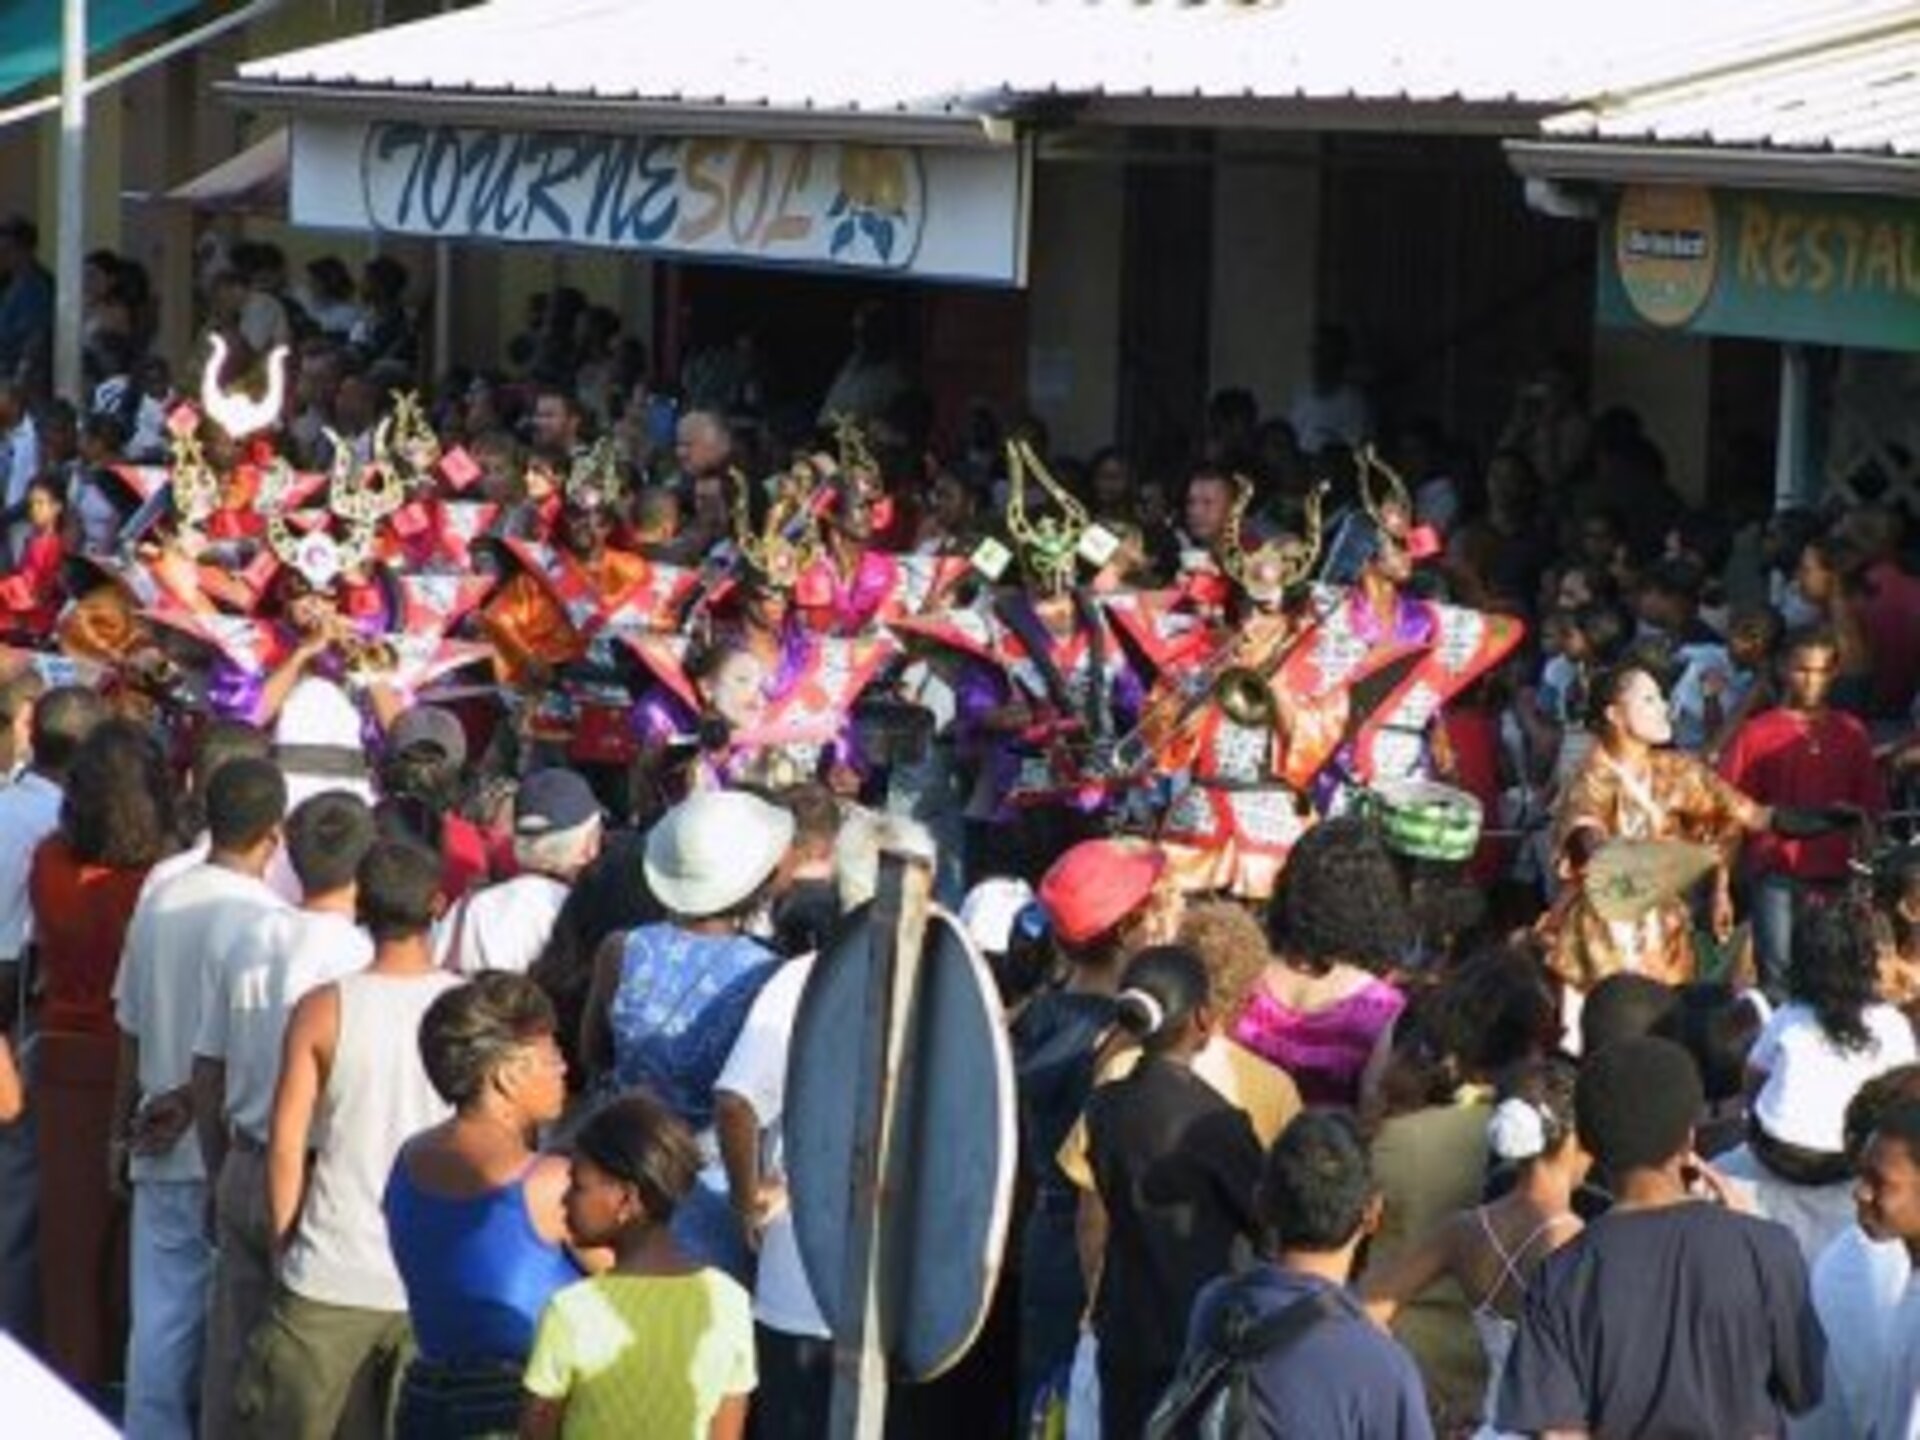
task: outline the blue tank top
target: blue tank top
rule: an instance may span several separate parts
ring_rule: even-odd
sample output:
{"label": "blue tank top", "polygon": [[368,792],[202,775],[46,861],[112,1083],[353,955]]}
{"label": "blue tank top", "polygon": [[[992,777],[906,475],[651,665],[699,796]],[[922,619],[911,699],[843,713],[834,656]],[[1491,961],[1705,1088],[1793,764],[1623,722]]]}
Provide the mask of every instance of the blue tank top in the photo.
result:
{"label": "blue tank top", "polygon": [[416,1186],[408,1175],[404,1149],[393,1166],[384,1199],[390,1244],[407,1293],[412,1328],[421,1357],[436,1363],[481,1360],[525,1361],[530,1352],[537,1318],[552,1292],[582,1277],[566,1250],[538,1235],[527,1209],[523,1176],[496,1190],[463,1198],[434,1195]]}

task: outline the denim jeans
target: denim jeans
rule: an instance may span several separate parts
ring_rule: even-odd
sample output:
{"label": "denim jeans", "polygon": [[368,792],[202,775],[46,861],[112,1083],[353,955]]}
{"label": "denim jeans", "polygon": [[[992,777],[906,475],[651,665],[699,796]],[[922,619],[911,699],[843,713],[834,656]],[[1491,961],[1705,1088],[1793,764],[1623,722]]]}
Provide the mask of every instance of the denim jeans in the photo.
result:
{"label": "denim jeans", "polygon": [[138,1181],[133,1186],[131,1249],[132,1332],[129,1346],[125,1433],[143,1440],[194,1440],[212,1259],[204,1228],[207,1187],[203,1181]]}
{"label": "denim jeans", "polygon": [[[0,1328],[28,1346],[39,1343],[41,1303],[37,1222],[39,1192],[35,1112],[31,1104],[16,1123],[0,1126]],[[31,1065],[34,1050],[29,1045],[21,1056],[23,1071]],[[30,1073],[22,1076],[31,1096],[34,1077]]]}
{"label": "denim jeans", "polygon": [[415,1359],[402,1381],[394,1434],[407,1440],[490,1440],[517,1435],[524,1392],[521,1384],[522,1364],[495,1361],[431,1363]]}
{"label": "denim jeans", "polygon": [[1778,1004],[1785,998],[1787,973],[1792,953],[1794,910],[1800,891],[1800,885],[1789,875],[1769,874],[1757,878],[1752,891],[1752,927],[1759,984],[1770,1000]]}

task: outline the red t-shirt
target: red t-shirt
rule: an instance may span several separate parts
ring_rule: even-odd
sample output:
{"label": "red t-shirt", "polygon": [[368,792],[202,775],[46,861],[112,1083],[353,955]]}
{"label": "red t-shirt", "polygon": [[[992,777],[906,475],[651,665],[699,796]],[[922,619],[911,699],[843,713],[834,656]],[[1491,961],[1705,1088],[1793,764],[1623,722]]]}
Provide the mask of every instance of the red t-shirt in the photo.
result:
{"label": "red t-shirt", "polygon": [[1875,713],[1879,715],[1905,717],[1920,684],[1920,580],[1889,561],[1871,566],[1865,577],[1870,593],[1859,600],[1856,607],[1870,652]]}
{"label": "red t-shirt", "polygon": [[[1751,718],[1735,734],[1721,760],[1721,773],[1728,782],[1765,805],[1799,807],[1852,804],[1875,816],[1886,810],[1887,799],[1883,779],[1873,756],[1871,739],[1861,720],[1846,712],[1830,710],[1810,715],[1778,707]],[[1850,837],[1843,833],[1799,841],[1765,833],[1747,838],[1746,863],[1755,874],[1781,874],[1808,880],[1844,879],[1850,854]]]}
{"label": "red t-shirt", "polygon": [[[1497,714],[1481,707],[1463,704],[1445,710],[1441,718],[1454,754],[1455,769],[1454,784],[1480,800],[1488,829],[1496,828],[1501,793],[1499,720]],[[1501,839],[1483,838],[1467,868],[1468,878],[1477,885],[1490,885],[1498,880],[1509,859],[1510,844]]]}

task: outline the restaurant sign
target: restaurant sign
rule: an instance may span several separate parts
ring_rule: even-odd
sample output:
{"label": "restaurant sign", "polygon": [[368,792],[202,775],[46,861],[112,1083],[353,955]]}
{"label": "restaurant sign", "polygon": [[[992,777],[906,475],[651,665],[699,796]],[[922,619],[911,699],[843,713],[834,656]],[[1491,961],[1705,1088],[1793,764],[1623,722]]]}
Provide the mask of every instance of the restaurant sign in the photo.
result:
{"label": "restaurant sign", "polygon": [[295,224],[422,237],[610,249],[657,255],[1015,285],[1024,283],[1030,162],[1023,146],[974,150],[749,137],[502,131],[407,122],[348,123],[301,119],[294,130],[291,217]]}
{"label": "restaurant sign", "polygon": [[1725,335],[1897,350],[1920,350],[1920,206],[1887,198],[1716,190],[1679,186],[1635,186],[1623,190],[1603,221],[1597,310],[1603,322],[1709,335]]}

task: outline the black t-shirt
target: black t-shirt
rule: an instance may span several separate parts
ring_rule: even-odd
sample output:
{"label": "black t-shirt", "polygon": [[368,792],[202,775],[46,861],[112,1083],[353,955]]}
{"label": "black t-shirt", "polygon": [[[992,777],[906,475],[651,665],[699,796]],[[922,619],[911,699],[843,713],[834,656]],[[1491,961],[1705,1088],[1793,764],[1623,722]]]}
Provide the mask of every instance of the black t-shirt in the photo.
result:
{"label": "black t-shirt", "polygon": [[1194,1300],[1202,1288],[1248,1254],[1256,1231],[1253,1202],[1263,1155],[1248,1118],[1184,1066],[1149,1056],[1125,1077],[1096,1089],[1086,1108],[1089,1165],[1109,1217],[1109,1235],[1094,1316],[1103,1354],[1130,1361],[1146,1369],[1169,1369],[1179,1361]]}
{"label": "black t-shirt", "polygon": [[1504,1375],[1497,1411],[1499,1428],[1531,1434],[1549,1428],[1586,1429],[1598,1440],[1632,1436],[1652,1440],[1711,1437],[1746,1440],[1783,1434],[1785,1415],[1803,1413],[1820,1399],[1826,1343],[1809,1298],[1807,1270],[1791,1233],[1776,1224],[1703,1203],[1685,1203],[1659,1209],[1608,1213],[1545,1261],[1529,1283],[1525,1311]]}

